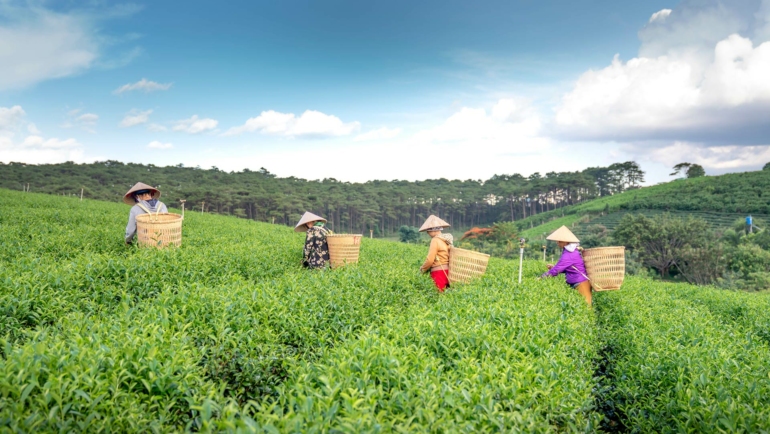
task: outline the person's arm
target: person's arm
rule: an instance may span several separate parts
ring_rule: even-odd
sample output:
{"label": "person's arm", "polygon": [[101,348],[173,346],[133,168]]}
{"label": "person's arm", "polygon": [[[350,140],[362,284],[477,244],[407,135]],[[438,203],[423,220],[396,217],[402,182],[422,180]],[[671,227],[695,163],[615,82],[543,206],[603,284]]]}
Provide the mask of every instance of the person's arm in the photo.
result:
{"label": "person's arm", "polygon": [[139,213],[137,211],[138,207],[134,206],[130,210],[128,223],[126,228],[125,237],[125,244],[131,244],[136,233],[137,232],[136,217]]}
{"label": "person's arm", "polygon": [[429,270],[433,264],[438,250],[438,240],[434,238],[431,241],[429,251],[426,260],[420,268],[420,272],[425,272]]}
{"label": "person's arm", "polygon": [[160,202],[160,207],[159,212],[162,213],[168,213],[168,210],[166,204],[162,202]]}
{"label": "person's arm", "polygon": [[558,262],[550,269],[544,273],[543,273],[541,277],[554,277],[563,272],[572,265],[571,261],[563,253]]}

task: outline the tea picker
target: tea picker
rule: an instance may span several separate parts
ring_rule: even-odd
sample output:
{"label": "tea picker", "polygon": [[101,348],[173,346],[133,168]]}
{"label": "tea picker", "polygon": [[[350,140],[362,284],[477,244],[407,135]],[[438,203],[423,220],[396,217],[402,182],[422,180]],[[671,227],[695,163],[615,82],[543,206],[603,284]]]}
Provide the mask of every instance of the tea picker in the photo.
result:
{"label": "tea picker", "polygon": [[325,268],[330,258],[327,236],[331,234],[331,231],[324,227],[327,220],[319,216],[309,212],[305,212],[295,227],[295,232],[307,232],[306,239],[303,251],[303,256],[302,265],[310,269],[320,269]]}
{"label": "tea picker", "polygon": [[449,270],[450,250],[453,245],[453,236],[450,234],[442,234],[443,229],[450,226],[447,222],[434,215],[430,215],[419,229],[420,232],[427,232],[431,239],[429,251],[425,261],[420,268],[420,272],[424,273],[430,270],[430,274],[439,292],[443,293],[445,289],[450,286],[449,278],[448,274]]}
{"label": "tea picker", "polygon": [[161,194],[159,190],[151,186],[138,181],[123,197],[123,202],[128,205],[132,205],[125,233],[125,243],[128,245],[132,244],[137,232],[137,216],[144,214],[151,214],[168,213],[167,207],[164,203],[159,201]]}
{"label": "tea picker", "polygon": [[585,299],[588,305],[592,305],[591,283],[587,276],[585,264],[578,248],[579,244],[579,240],[566,226],[562,226],[545,239],[555,241],[563,251],[559,260],[555,265],[547,264],[548,270],[540,276],[543,277],[554,277],[564,272],[566,279],[566,283],[577,290]]}

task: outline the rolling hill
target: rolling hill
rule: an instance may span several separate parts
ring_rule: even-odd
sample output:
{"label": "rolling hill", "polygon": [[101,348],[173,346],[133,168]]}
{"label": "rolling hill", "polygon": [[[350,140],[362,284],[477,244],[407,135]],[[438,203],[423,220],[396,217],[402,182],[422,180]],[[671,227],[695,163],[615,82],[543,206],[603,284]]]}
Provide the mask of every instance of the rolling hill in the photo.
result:
{"label": "rolling hill", "polygon": [[583,232],[590,224],[603,224],[611,230],[625,213],[632,212],[650,215],[665,212],[682,215],[690,215],[704,218],[716,228],[725,227],[750,213],[755,217],[766,218],[770,215],[770,171],[757,171],[677,180],[663,184],[631,190],[611,196],[606,196],[575,205],[544,213],[517,222],[523,237],[535,240],[563,225],[574,228],[576,232]]}

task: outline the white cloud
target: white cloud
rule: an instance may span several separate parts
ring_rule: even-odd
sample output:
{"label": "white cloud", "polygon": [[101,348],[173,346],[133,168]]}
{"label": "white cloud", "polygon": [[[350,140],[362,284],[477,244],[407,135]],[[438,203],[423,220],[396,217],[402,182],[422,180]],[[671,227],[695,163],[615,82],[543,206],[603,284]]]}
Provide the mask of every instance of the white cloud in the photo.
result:
{"label": "white cloud", "polygon": [[244,125],[232,128],[225,132],[225,136],[237,135],[246,132],[260,132],[264,134],[292,137],[326,138],[350,135],[360,129],[360,122],[344,123],[339,117],[312,110],[307,110],[299,117],[292,113],[282,113],[271,110],[262,112],[259,116],[248,119]]}
{"label": "white cloud", "polygon": [[99,116],[95,114],[91,113],[85,113],[85,114],[78,116],[75,120],[83,125],[95,125],[99,118]]}
{"label": "white cloud", "polygon": [[30,134],[36,135],[40,135],[42,134],[40,130],[38,129],[34,123],[30,123],[27,125],[27,129]]}
{"label": "white cloud", "polygon": [[147,146],[147,148],[154,149],[169,149],[173,148],[173,144],[171,143],[163,143],[159,141],[151,141]]}
{"label": "white cloud", "polygon": [[196,134],[215,129],[218,124],[217,120],[209,118],[200,119],[197,115],[193,115],[191,118],[183,120],[177,121],[175,126],[173,127],[173,131],[180,131],[192,134]]}
{"label": "white cloud", "polygon": [[0,66],[0,90],[23,88],[44,80],[69,76],[80,73],[92,66],[99,53],[99,44],[90,20],[85,17],[74,14],[58,13],[38,7],[16,8],[4,2],[0,4]]}
{"label": "white cloud", "polygon": [[670,9],[663,9],[653,14],[652,15],[649,20],[649,23],[653,23],[654,21],[663,20],[671,14],[672,10]]}
{"label": "white cloud", "polygon": [[21,145],[28,148],[58,149],[73,148],[78,148],[83,146],[74,139],[61,140],[57,138],[44,139],[43,137],[33,135],[25,138]]}
{"label": "white cloud", "polygon": [[451,144],[492,154],[499,153],[513,153],[543,151],[549,146],[548,140],[541,137],[541,119],[530,107],[512,99],[501,99],[492,108],[490,114],[483,108],[474,108],[464,107],[452,115],[441,125],[417,133],[412,139],[417,142],[427,142],[437,144]]}
{"label": "white cloud", "polygon": [[138,125],[146,123],[149,121],[149,116],[154,110],[139,111],[137,110],[133,110],[128,113],[120,123],[119,126],[124,128]]}
{"label": "white cloud", "polygon": [[555,135],[573,140],[606,140],[629,141],[659,140],[701,143],[706,146],[751,145],[767,143],[770,130],[770,55],[770,42],[758,38],[764,25],[770,22],[770,0],[763,0],[761,5],[755,0],[738,0],[728,3],[715,0],[683,0],[673,12],[663,14],[664,10],[654,14],[649,23],[640,33],[641,44],[638,56],[623,63],[616,55],[610,65],[602,69],[586,71],[578,80],[571,91],[564,95],[555,115]]}
{"label": "white cloud", "polygon": [[766,42],[754,48],[751,40],[733,34],[716,45],[714,62],[705,72],[702,87],[706,104],[730,106],[737,106],[757,102],[770,103],[770,42]]}
{"label": "white cloud", "polygon": [[147,130],[151,131],[152,132],[162,132],[169,131],[167,127],[163,125],[155,123],[152,123],[147,126]]}
{"label": "white cloud", "polygon": [[80,114],[83,109],[72,109],[67,112],[66,120],[59,126],[62,128],[79,128],[90,133],[96,133],[94,128],[98,122],[99,116],[93,113],[86,113]]}
{"label": "white cloud", "polygon": [[46,80],[67,77],[82,73],[92,68],[110,68],[125,65],[142,52],[139,46],[121,54],[117,59],[110,59],[114,46],[131,41],[101,34],[102,21],[126,17],[138,11],[141,7],[121,7],[93,2],[89,5],[78,5],[77,9],[66,10],[66,5],[55,10],[44,8],[45,4],[51,2],[0,0],[0,76],[0,91],[24,88]]}
{"label": "white cloud", "polygon": [[363,141],[386,140],[391,139],[397,136],[401,133],[401,128],[390,129],[386,127],[376,129],[356,136],[353,140],[357,142]]}
{"label": "white cloud", "polygon": [[676,164],[683,162],[688,162],[702,165],[709,174],[716,174],[739,170],[748,170],[760,168],[766,163],[770,161],[770,145],[754,146],[738,146],[734,145],[722,146],[706,146],[702,143],[676,142],[666,146],[650,150],[645,150],[646,157],[653,161],[672,167]]}
{"label": "white cloud", "polygon": [[125,92],[137,90],[143,91],[147,93],[154,91],[167,90],[171,87],[173,83],[159,83],[142,78],[142,79],[135,83],[126,84],[113,91],[114,94],[119,95]]}
{"label": "white cloud", "polygon": [[9,108],[4,107],[0,107],[0,131],[14,127],[18,125],[22,120],[26,113],[20,106],[16,105]]}
{"label": "white cloud", "polygon": [[[19,106],[14,106],[10,108],[0,107],[0,152],[0,161],[8,163],[12,161],[34,164],[54,163],[66,161],[84,161],[83,154],[83,146],[73,138],[68,139],[48,138],[43,137],[34,125],[25,120],[25,111]],[[26,130],[34,134],[24,136],[24,128],[26,124]],[[24,137],[19,140],[19,136]]]}
{"label": "white cloud", "polygon": [[[324,151],[315,153],[312,159],[295,158],[298,154],[317,150],[317,144],[300,141],[292,146],[251,147],[246,140],[237,147],[229,147],[230,139],[221,144],[213,143],[207,154],[200,156],[191,155],[183,163],[188,166],[208,167],[214,165],[225,170],[242,170],[245,166],[253,169],[264,167],[281,176],[297,176],[308,179],[334,178],[347,181],[365,181],[375,179],[400,179],[419,180],[433,178],[464,179],[488,179],[492,174],[541,172],[573,170],[582,167],[610,164],[619,160],[608,155],[605,147],[595,146],[588,151],[576,152],[574,143],[566,148],[544,136],[539,113],[526,101],[515,98],[506,98],[485,106],[458,107],[451,113],[414,134],[406,136],[402,133],[389,139],[370,141],[355,141],[355,137],[328,138],[323,147]],[[340,164],[341,156],[345,158],[351,164]],[[231,148],[234,152],[221,152]]]}

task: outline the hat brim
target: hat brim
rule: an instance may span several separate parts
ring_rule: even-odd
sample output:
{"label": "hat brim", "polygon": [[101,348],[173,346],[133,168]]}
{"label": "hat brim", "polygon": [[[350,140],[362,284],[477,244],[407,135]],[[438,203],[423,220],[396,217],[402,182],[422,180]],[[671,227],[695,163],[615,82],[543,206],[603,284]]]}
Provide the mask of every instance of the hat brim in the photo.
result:
{"label": "hat brim", "polygon": [[305,212],[295,227],[294,232],[305,232],[308,230],[307,223],[322,221],[322,222],[326,223],[327,221],[326,219],[314,214],[309,212]]}
{"label": "hat brim", "polygon": [[447,228],[451,226],[445,221],[434,215],[430,215],[419,229],[419,232],[424,232],[430,229],[438,227]]}
{"label": "hat brim", "polygon": [[558,229],[549,235],[546,239],[551,241],[573,243],[580,243],[579,239],[565,226],[563,226]]}
{"label": "hat brim", "polygon": [[[126,194],[123,199],[123,202],[129,205],[133,205],[137,203],[133,197],[134,193],[130,193],[132,194]],[[160,191],[158,190],[152,189],[152,198],[155,199],[159,199],[161,195]]]}
{"label": "hat brim", "polygon": [[149,185],[139,182],[138,181],[123,197],[123,202],[128,205],[132,205],[136,204],[136,200],[134,199],[134,195],[137,191],[146,190],[152,190],[152,199],[159,199],[161,196],[161,192],[157,189]]}

